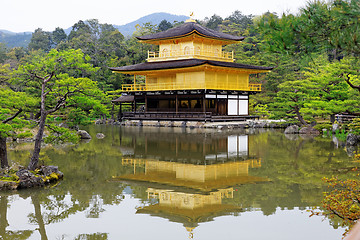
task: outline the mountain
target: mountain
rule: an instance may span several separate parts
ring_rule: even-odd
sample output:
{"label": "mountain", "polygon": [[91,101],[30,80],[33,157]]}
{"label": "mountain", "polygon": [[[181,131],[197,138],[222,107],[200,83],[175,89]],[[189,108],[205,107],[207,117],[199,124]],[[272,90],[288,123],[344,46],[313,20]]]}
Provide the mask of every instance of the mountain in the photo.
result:
{"label": "mountain", "polygon": [[[175,21],[179,22],[184,21],[189,17],[182,15],[175,15],[167,13],[159,12],[161,13],[155,13],[142,17],[137,20],[124,25],[112,25],[116,28],[126,37],[131,36],[135,30],[135,27],[138,23],[141,27],[145,23],[149,22],[152,24],[159,24],[162,20],[166,20],[171,23]],[[6,30],[0,30],[0,43],[5,43],[9,48],[18,47],[26,47],[30,41],[32,36],[32,32],[16,33]],[[65,33],[69,34],[73,27],[68,27],[70,28],[64,29]]]}
{"label": "mountain", "polygon": [[189,17],[182,15],[175,15],[167,13],[161,12],[159,13],[155,13],[139,18],[139,19],[124,25],[112,25],[115,27],[126,37],[132,35],[135,30],[135,27],[138,23],[141,27],[144,23],[150,22],[152,24],[159,24],[162,20],[166,20],[171,23],[175,21],[179,22],[187,20]]}
{"label": "mountain", "polygon": [[0,30],[0,43],[5,43],[7,47],[11,48],[16,47],[27,47],[28,43],[29,43],[32,36],[32,33],[30,32],[16,33],[10,31],[4,30]]}

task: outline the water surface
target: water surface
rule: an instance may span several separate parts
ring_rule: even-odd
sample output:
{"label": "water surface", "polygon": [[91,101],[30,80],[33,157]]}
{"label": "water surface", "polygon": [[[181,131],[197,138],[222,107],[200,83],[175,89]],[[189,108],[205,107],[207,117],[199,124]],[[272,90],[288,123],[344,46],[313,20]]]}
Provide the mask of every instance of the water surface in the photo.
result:
{"label": "water surface", "polygon": [[[42,159],[45,164],[57,165],[66,176],[58,185],[43,189],[1,193],[0,206],[0,236],[4,239],[197,239],[300,239],[341,239],[344,229],[337,227],[337,223],[316,216],[310,218],[309,209],[320,205],[325,188],[321,179],[325,176],[348,174],[348,170],[355,165],[342,147],[337,146],[331,139],[319,137],[315,139],[285,136],[282,132],[245,130],[220,131],[176,128],[150,128],[103,126],[92,126],[87,129],[94,138],[90,141],[81,143],[75,146],[47,147],[42,152]],[[11,145],[10,160],[25,165],[31,150],[31,144]],[[105,134],[105,139],[98,139],[94,136],[100,132]]]}

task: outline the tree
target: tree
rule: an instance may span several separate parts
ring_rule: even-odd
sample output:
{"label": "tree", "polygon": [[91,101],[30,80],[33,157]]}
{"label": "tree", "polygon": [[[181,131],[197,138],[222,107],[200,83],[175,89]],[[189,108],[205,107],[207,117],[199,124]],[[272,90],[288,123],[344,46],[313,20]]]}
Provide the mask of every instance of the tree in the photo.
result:
{"label": "tree", "polygon": [[65,32],[62,28],[57,27],[52,33],[51,36],[51,38],[53,46],[54,47],[58,46],[61,42],[65,42],[67,38],[67,36]]}
{"label": "tree", "polygon": [[114,84],[109,83],[112,73],[108,68],[109,62],[112,58],[122,58],[125,56],[124,37],[116,28],[109,24],[100,24],[98,20],[94,19],[91,19],[84,22],[80,21],[73,26],[73,29],[69,35],[69,41],[60,47],[66,49],[65,45],[69,48],[77,49],[81,49],[85,55],[90,56],[89,62],[100,69],[94,73],[95,75],[100,87],[104,90],[109,90],[113,88]]}
{"label": "tree", "polygon": [[20,114],[30,106],[35,104],[34,100],[25,93],[23,92],[16,92],[10,89],[6,84],[10,77],[9,65],[0,65],[0,152],[1,168],[8,168],[9,166],[7,156],[7,150],[6,141],[7,137],[16,135],[15,131],[20,129],[25,126],[25,121],[22,119],[20,119]]}
{"label": "tree", "polygon": [[330,115],[330,121],[335,122],[335,114],[345,112],[352,113],[356,113],[360,106],[355,92],[344,80],[343,75],[357,72],[357,66],[352,64],[352,62],[348,59],[344,59],[340,61],[329,62],[325,56],[321,56],[314,60],[314,64],[310,64],[309,68],[303,73],[306,79],[314,84],[315,88],[314,95],[315,99],[307,103],[306,105],[310,113],[317,116]]}
{"label": "tree", "polygon": [[206,27],[212,29],[217,30],[219,25],[223,22],[223,19],[219,16],[215,14],[208,20],[207,24],[206,22]]}
{"label": "tree", "polygon": [[279,91],[275,97],[275,101],[272,106],[273,113],[275,118],[282,118],[293,119],[295,116],[302,125],[307,125],[307,124],[302,113],[305,107],[305,104],[311,100],[311,95],[313,95],[313,91],[314,87],[312,85],[310,81],[304,80],[298,80],[294,81],[287,81],[279,85]]}
{"label": "tree", "polygon": [[28,168],[32,170],[36,169],[39,161],[39,154],[41,149],[41,145],[48,115],[56,112],[62,109],[76,107],[76,99],[80,96],[86,96],[90,98],[98,98],[102,96],[102,92],[98,88],[96,83],[90,79],[82,76],[89,72],[93,72],[97,70],[90,64],[86,63],[84,54],[79,50],[58,51],[53,49],[47,54],[38,53],[30,58],[28,62],[20,66],[16,72],[16,76],[13,80],[13,83],[17,83],[20,88],[40,99],[40,107],[39,112],[40,118],[38,122],[39,128],[35,140],[34,150]]}
{"label": "tree", "polygon": [[229,33],[233,35],[244,36],[249,34],[250,27],[254,24],[253,21],[253,16],[251,15],[243,15],[240,11],[236,10],[236,11],[226,18],[225,18],[220,27],[223,32],[225,32]]}
{"label": "tree", "polygon": [[268,43],[268,47],[270,51],[279,52],[296,55],[300,57],[311,57],[314,53],[318,54],[327,53],[330,60],[338,60],[345,56],[358,55],[360,52],[360,33],[359,29],[360,21],[358,17],[360,14],[360,5],[358,1],[354,0],[334,0],[329,2],[321,1],[309,1],[305,7],[301,9],[299,15],[287,14],[283,14],[280,18],[270,14],[264,14],[258,23],[259,29]]}
{"label": "tree", "polygon": [[6,53],[7,55],[7,49],[5,43],[0,43],[0,64],[6,63],[5,62],[7,58]]}
{"label": "tree", "polygon": [[[336,218],[341,220],[340,225],[344,227],[346,226],[350,228],[353,226],[360,217],[360,181],[357,179],[342,179],[338,177],[332,177],[330,178],[324,178],[324,180],[328,185],[329,192],[324,192],[324,197],[322,203],[322,211],[312,210],[312,215],[322,215],[332,219]],[[354,156],[354,160],[357,161],[360,159],[360,154]],[[354,167],[353,171],[356,172],[359,170]],[[359,175],[357,173],[357,178]]]}
{"label": "tree", "polygon": [[162,20],[158,26],[158,31],[160,32],[165,31],[173,27],[173,25],[171,23],[164,19],[165,20]]}
{"label": "tree", "polygon": [[84,21],[80,20],[77,23],[72,26],[72,29],[68,37],[69,41],[73,39],[74,38],[78,37],[82,35],[89,35],[91,33],[91,29],[90,28]]}
{"label": "tree", "polygon": [[32,50],[42,50],[46,52],[48,52],[51,48],[51,37],[49,32],[46,32],[44,31],[40,28],[39,28],[35,30],[35,31],[32,35],[32,37],[28,46],[29,49]]}

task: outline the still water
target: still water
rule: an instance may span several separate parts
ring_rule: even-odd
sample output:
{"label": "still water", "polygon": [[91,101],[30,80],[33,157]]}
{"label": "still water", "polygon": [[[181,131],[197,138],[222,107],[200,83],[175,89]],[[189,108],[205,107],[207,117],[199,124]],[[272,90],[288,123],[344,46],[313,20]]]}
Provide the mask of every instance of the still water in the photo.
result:
{"label": "still water", "polygon": [[[87,129],[94,138],[88,142],[82,142],[75,146],[45,147],[42,152],[42,159],[45,164],[57,165],[66,177],[59,184],[46,189],[1,193],[0,206],[0,239],[164,239],[183,240],[191,238],[199,240],[224,239],[293,239],[317,239],[340,240],[345,229],[337,227],[336,223],[318,216],[310,217],[309,208],[320,205],[325,187],[321,179],[325,176],[348,174],[347,170],[356,165],[342,147],[337,145],[329,138],[315,138],[287,137],[282,132],[241,130],[223,131],[174,128],[149,128],[106,126],[92,126]],[[9,156],[11,161],[26,165],[32,144],[10,145],[11,150]],[[99,140],[94,136],[100,132],[105,134],[105,138]]]}

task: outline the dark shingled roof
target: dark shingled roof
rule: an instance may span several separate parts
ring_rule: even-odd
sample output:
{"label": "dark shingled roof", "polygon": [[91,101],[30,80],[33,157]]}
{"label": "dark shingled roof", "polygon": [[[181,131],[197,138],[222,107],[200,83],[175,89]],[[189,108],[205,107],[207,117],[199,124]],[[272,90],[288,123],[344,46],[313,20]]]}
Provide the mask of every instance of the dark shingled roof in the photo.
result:
{"label": "dark shingled roof", "polygon": [[220,32],[215,31],[211,29],[209,29],[198,24],[193,22],[187,22],[177,27],[172,28],[165,31],[148,35],[142,36],[137,37],[137,39],[146,41],[147,40],[155,40],[166,39],[184,36],[189,35],[194,32],[195,32],[200,35],[205,36],[212,38],[224,40],[239,41],[240,41],[244,39],[244,37],[240,36],[235,36],[228,34]]}
{"label": "dark shingled roof", "polygon": [[207,64],[213,66],[243,69],[266,70],[271,70],[274,68],[272,67],[256,66],[237,63],[231,62],[227,62],[207,60],[197,59],[187,59],[183,60],[162,61],[156,62],[147,62],[133,65],[118,67],[110,68],[110,70],[115,71],[125,72],[142,71],[157,70],[170,69],[183,68],[199,66]]}
{"label": "dark shingled roof", "polygon": [[133,102],[134,100],[134,96],[132,95],[123,95],[118,98],[114,100],[111,101],[114,102],[122,102],[120,103],[125,102]]}

